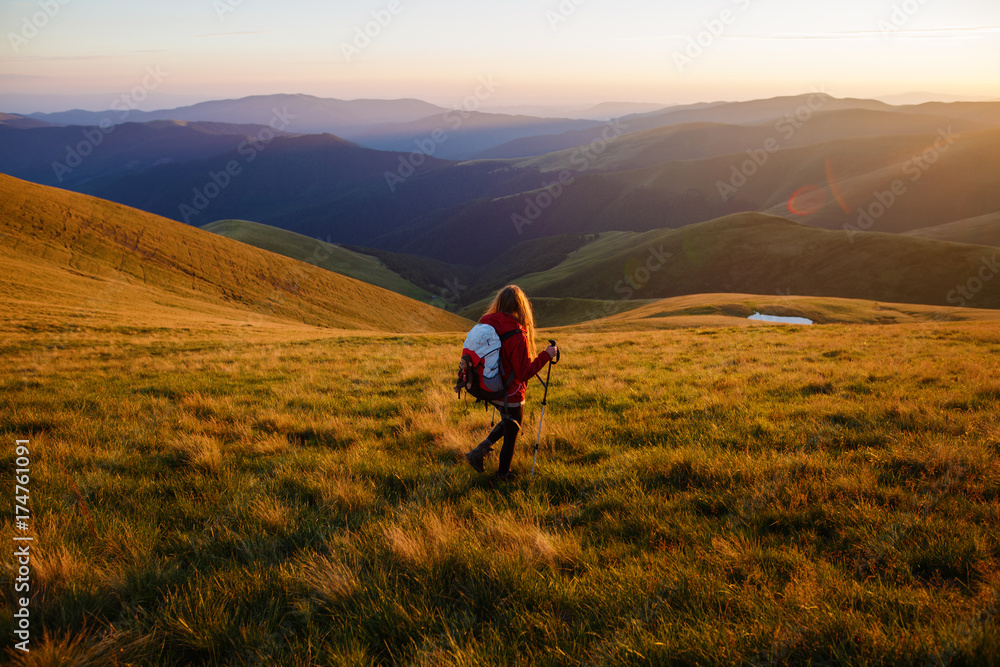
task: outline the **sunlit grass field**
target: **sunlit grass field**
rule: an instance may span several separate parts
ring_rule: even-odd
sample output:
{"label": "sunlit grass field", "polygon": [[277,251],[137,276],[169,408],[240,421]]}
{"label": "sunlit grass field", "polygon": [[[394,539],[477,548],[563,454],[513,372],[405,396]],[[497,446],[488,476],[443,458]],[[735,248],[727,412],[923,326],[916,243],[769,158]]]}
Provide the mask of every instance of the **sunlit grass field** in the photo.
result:
{"label": "sunlit grass field", "polygon": [[[766,326],[625,331],[558,330],[539,334],[558,338],[564,358],[554,369],[534,483],[528,482],[542,387],[533,382],[515,465],[521,480],[495,489],[461,458],[490,427],[490,414],[450,392],[462,335],[345,335],[305,327],[240,333],[207,329],[4,329],[0,401],[5,515],[13,517],[13,440],[29,437],[32,456],[32,652],[7,654],[17,664],[462,665],[992,665],[1000,654],[1000,324]],[[12,559],[4,558],[2,626],[12,628]],[[9,517],[2,530],[8,546],[14,531]]]}

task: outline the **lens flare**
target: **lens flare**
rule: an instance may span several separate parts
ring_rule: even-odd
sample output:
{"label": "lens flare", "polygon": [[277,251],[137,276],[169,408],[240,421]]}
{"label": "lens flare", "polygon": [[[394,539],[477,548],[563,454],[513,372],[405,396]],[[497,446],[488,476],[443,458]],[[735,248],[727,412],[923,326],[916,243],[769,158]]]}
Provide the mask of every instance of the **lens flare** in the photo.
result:
{"label": "lens flare", "polygon": [[825,165],[826,167],[826,174],[832,195],[842,210],[846,213],[851,213],[851,209],[847,205],[842,196],[837,181],[833,175],[831,160],[827,160]]}
{"label": "lens flare", "polygon": [[807,216],[812,214],[819,210],[826,202],[826,194],[823,189],[815,185],[808,185],[801,188],[791,195],[788,201],[787,207],[790,213],[800,216]]}

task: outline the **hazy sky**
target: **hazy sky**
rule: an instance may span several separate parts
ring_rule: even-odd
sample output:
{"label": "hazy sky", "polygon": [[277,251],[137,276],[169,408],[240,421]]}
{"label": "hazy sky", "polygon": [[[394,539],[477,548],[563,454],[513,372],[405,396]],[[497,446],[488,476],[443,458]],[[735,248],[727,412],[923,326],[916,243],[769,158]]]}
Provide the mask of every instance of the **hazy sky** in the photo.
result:
{"label": "hazy sky", "polygon": [[[342,99],[416,97],[447,106],[474,92],[481,77],[491,77],[498,85],[488,105],[571,104],[619,100],[671,103],[764,97],[820,89],[837,96],[875,96],[921,91],[980,97],[1000,97],[1000,4],[992,0],[849,0],[717,0],[710,2],[631,0],[510,0],[499,2],[440,0],[385,0],[326,2],[306,0],[173,0],[169,3],[134,0],[0,0],[4,42],[0,47],[0,110],[25,112],[41,105],[36,95],[59,94],[55,107],[107,108],[115,98],[145,84],[142,109],[164,108],[195,100],[295,91]],[[375,37],[356,38],[366,27]]]}

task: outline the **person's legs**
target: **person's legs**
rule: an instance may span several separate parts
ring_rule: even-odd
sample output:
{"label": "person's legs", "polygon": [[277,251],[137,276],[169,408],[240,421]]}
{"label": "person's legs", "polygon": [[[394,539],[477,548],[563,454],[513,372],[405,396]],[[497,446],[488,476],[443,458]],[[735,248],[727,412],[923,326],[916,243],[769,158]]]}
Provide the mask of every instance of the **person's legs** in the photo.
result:
{"label": "person's legs", "polygon": [[485,473],[484,460],[493,450],[493,444],[503,436],[504,423],[503,414],[503,409],[500,407],[501,420],[478,446],[466,454],[466,458],[470,465],[479,473]]}
{"label": "person's legs", "polygon": [[498,472],[505,473],[509,471],[509,467],[513,456],[515,444],[522,416],[522,410],[521,406],[505,408],[497,406],[501,420],[481,443],[465,456],[472,467],[480,473],[484,473],[483,461],[493,449],[492,445],[502,438],[504,442],[501,449]]}
{"label": "person's legs", "polygon": [[508,407],[505,411],[501,409],[501,414],[504,418],[490,435],[492,437],[502,427],[503,443],[499,457],[498,474],[503,475],[509,473],[517,436],[519,432],[523,413],[521,405],[516,407]]}

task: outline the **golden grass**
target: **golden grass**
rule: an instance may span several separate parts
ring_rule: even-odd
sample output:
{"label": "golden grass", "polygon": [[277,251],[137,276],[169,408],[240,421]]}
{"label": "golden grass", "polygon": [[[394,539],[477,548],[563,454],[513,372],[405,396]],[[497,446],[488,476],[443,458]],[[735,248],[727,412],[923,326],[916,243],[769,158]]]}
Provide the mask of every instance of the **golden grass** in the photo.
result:
{"label": "golden grass", "polygon": [[262,331],[305,325],[372,331],[446,331],[467,328],[467,320],[377,287],[164,218],[88,196],[38,185],[0,174],[0,217],[3,221],[3,234],[0,238],[0,303],[5,311],[18,313],[18,325],[35,329],[84,330],[99,325],[152,328],[227,328],[234,339],[249,342]]}
{"label": "golden grass", "polygon": [[173,454],[183,463],[201,471],[214,474],[219,472],[222,464],[223,454],[217,439],[207,435],[196,434],[177,437],[167,446],[169,452]]}
{"label": "golden grass", "polygon": [[297,593],[302,593],[311,600],[323,605],[343,599],[354,593],[358,587],[357,578],[347,567],[331,555],[314,552],[307,552],[286,563],[282,568],[286,583]]}
{"label": "golden grass", "polygon": [[48,651],[69,661],[77,647],[134,664],[223,663],[232,655],[247,663],[307,664],[324,656],[350,664],[623,664],[672,660],[698,664],[833,664],[838,654],[853,663],[906,664],[950,656],[973,662],[990,651],[992,602],[1000,582],[997,539],[1000,325],[990,322],[627,330],[564,329],[557,334],[564,356],[554,372],[534,483],[525,481],[538,424],[540,387],[533,383],[514,465],[523,481],[494,489],[460,458],[490,427],[490,413],[449,393],[459,335],[361,337],[320,330],[243,345],[230,339],[226,328],[132,334],[110,329],[39,334],[15,329],[7,322],[4,363],[41,372],[10,374],[3,381],[0,428],[9,437],[29,437],[37,454],[32,479],[39,557],[36,632],[56,638]]}

